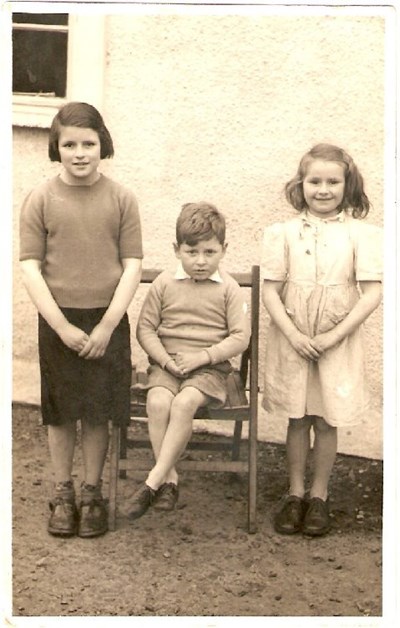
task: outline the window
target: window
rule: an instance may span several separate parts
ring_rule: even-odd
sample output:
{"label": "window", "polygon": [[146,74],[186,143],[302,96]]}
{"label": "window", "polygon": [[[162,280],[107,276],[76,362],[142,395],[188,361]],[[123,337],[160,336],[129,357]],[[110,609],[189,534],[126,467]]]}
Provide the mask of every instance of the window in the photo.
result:
{"label": "window", "polygon": [[13,66],[12,70],[13,86],[13,93],[25,94],[31,96],[39,95],[64,98],[66,94],[67,66],[68,20],[68,14],[39,14],[15,13],[13,17]]}
{"label": "window", "polygon": [[104,16],[54,13],[50,14],[28,13],[12,13],[13,27],[12,37],[13,45],[13,124],[20,126],[30,126],[49,127],[52,119],[59,108],[64,102],[74,100],[86,101],[102,109],[105,54],[104,47]]}

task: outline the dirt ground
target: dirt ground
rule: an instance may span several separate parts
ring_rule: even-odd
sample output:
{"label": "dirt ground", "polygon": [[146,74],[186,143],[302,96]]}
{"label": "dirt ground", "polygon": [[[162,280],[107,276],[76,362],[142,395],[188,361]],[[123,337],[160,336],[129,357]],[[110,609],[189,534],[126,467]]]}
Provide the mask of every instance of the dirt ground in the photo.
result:
{"label": "dirt ground", "polygon": [[[181,477],[179,508],[173,514],[150,511],[132,525],[119,515],[116,530],[96,539],[61,539],[47,535],[46,526],[52,484],[48,458],[45,429],[40,426],[40,412],[34,408],[15,406],[13,415],[13,617],[50,616],[262,616],[379,617],[382,613],[382,568],[381,545],[382,511],[382,462],[338,454],[331,486],[331,532],[323,538],[286,537],[275,534],[271,521],[273,511],[286,488],[284,446],[265,443],[259,444],[258,531],[250,536],[246,531],[246,478],[229,474],[189,473]],[[119,503],[144,476],[137,474],[120,482]],[[76,463],[76,486],[80,480],[80,452],[78,447]],[[107,468],[104,478],[104,493],[107,494]]]}

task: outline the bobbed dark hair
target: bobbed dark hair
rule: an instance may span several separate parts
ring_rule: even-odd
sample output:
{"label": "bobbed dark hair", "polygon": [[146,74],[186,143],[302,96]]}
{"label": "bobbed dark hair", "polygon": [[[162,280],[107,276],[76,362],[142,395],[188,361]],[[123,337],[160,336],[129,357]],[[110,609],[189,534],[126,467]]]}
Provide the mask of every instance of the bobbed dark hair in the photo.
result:
{"label": "bobbed dark hair", "polygon": [[185,243],[192,247],[200,241],[209,240],[215,236],[222,246],[225,241],[225,234],[226,230],[225,219],[222,213],[212,204],[205,202],[199,202],[197,203],[187,203],[183,205],[176,224],[176,242],[178,246]]}
{"label": "bobbed dark hair", "polygon": [[100,140],[100,159],[111,158],[114,154],[113,142],[110,134],[99,111],[93,106],[84,102],[70,102],[61,107],[52,122],[50,130],[48,148],[48,154],[51,161],[56,161],[61,162],[61,159],[58,146],[61,128],[68,126],[83,128],[89,128],[97,132]]}
{"label": "bobbed dark hair", "polygon": [[353,218],[363,218],[367,216],[370,206],[370,202],[364,191],[364,185],[363,178],[352,158],[346,151],[334,145],[325,143],[321,143],[316,145],[305,154],[300,161],[296,175],[286,184],[284,190],[287,201],[298,211],[302,211],[308,207],[304,198],[303,187],[303,183],[310,163],[315,160],[331,161],[336,162],[343,166],[345,178],[345,188],[342,202],[338,207],[338,211],[351,209]]}

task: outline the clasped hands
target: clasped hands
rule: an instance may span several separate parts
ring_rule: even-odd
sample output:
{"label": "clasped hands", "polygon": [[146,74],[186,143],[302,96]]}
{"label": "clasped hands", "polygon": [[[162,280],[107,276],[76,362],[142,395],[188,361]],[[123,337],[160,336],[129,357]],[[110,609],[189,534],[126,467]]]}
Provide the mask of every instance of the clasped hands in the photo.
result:
{"label": "clasped hands", "polygon": [[97,359],[103,356],[109,343],[113,329],[102,321],[95,326],[89,335],[81,329],[70,323],[66,322],[62,329],[58,330],[58,334],[66,346],[78,353],[79,357],[86,359]]}
{"label": "clasped hands", "polygon": [[210,360],[208,352],[204,350],[191,352],[180,352],[175,354],[174,358],[171,358],[166,364],[165,368],[175,376],[181,378],[186,378],[190,372],[207,364],[209,364]]}
{"label": "clasped hands", "polygon": [[317,361],[326,350],[337,344],[338,340],[333,330],[323,333],[318,334],[311,338],[305,334],[297,330],[288,337],[289,342],[300,356],[307,360]]}

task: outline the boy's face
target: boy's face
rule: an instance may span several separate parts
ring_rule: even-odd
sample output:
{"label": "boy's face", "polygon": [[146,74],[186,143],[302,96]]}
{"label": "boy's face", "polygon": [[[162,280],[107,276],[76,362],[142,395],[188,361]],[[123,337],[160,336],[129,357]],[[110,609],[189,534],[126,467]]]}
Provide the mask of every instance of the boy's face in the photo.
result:
{"label": "boy's face", "polygon": [[177,258],[181,261],[184,270],[191,278],[197,281],[203,281],[209,278],[218,268],[220,261],[224,257],[227,245],[222,245],[215,236],[211,239],[207,240],[202,240],[192,246],[184,242],[180,245],[174,244],[175,253]]}

